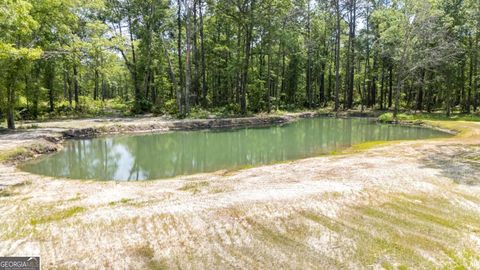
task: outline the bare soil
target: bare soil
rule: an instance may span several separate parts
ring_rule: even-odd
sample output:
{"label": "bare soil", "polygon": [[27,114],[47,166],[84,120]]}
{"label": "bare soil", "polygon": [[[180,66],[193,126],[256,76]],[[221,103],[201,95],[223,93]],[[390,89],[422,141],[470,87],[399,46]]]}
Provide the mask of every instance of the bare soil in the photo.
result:
{"label": "bare soil", "polygon": [[[235,171],[224,171],[180,177],[168,180],[136,182],[81,181],[43,177],[19,171],[12,163],[1,163],[0,171],[0,256],[40,255],[45,269],[276,269],[373,269],[410,267],[423,269],[463,267],[469,269],[480,269],[480,124],[472,122],[429,123],[462,132],[454,138],[404,142],[383,145],[362,151],[347,151],[341,155],[317,157],[286,163]],[[0,136],[0,153],[37,144],[57,146],[68,130],[89,129],[124,132],[133,126],[172,127],[171,120],[146,118],[132,121],[100,122],[96,120],[72,120],[64,122],[35,124],[37,128]]]}

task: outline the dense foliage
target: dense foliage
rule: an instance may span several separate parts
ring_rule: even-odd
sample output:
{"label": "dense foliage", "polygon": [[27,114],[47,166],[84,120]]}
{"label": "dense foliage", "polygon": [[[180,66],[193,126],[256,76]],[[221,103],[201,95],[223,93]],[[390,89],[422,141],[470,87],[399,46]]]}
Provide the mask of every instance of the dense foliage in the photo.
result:
{"label": "dense foliage", "polygon": [[479,77],[480,3],[476,0],[213,0],[1,0],[0,8],[0,118],[7,118],[9,127],[14,129],[14,119],[35,119],[39,117],[87,113],[94,114],[128,110],[132,113],[154,112],[187,115],[192,110],[212,110],[241,113],[302,108],[330,107],[335,110],[359,108],[394,109],[395,116],[400,108],[422,111],[444,110],[448,114],[454,110],[469,113],[479,108]]}

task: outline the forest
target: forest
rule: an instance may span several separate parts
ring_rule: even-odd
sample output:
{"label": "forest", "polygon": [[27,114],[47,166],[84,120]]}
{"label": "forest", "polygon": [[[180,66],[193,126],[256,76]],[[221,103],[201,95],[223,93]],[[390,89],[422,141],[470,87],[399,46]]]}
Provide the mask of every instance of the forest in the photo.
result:
{"label": "forest", "polygon": [[149,113],[174,115],[182,118],[194,112],[210,112],[233,115],[242,115],[253,113],[325,108],[334,111],[356,109],[392,110],[395,116],[400,111],[441,111],[447,115],[453,112],[474,113],[480,108],[479,80],[480,1],[473,0],[191,0],[2,0],[0,7],[0,118],[11,129],[15,129],[15,121],[21,120],[113,114],[130,115]]}

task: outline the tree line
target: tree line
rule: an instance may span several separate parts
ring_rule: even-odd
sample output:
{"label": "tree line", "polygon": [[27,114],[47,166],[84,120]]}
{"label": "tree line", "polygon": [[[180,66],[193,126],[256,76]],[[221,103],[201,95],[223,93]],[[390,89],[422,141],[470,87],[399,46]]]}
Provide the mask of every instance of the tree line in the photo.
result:
{"label": "tree line", "polygon": [[8,128],[15,128],[15,119],[35,119],[43,115],[54,115],[60,112],[81,113],[90,102],[114,100],[125,105],[134,113],[152,112],[188,115],[192,109],[223,110],[238,114],[278,110],[329,107],[336,111],[367,108],[398,111],[402,109],[431,112],[442,109],[447,115],[454,111],[470,113],[480,107],[479,79],[480,2],[475,0],[143,0],[3,0],[0,6],[0,118],[7,119]]}

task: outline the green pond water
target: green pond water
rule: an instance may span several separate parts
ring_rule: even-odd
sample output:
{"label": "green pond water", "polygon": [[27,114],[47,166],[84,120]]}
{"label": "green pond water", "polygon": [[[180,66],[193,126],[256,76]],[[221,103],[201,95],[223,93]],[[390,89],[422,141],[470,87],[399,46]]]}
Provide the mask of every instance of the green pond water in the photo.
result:
{"label": "green pond water", "polygon": [[346,148],[354,144],[370,141],[405,140],[421,139],[450,136],[448,134],[432,129],[384,124],[379,124],[369,119],[353,118],[347,119],[325,118],[303,119],[286,125],[261,128],[248,128],[232,130],[197,131],[175,132],[170,133],[105,137],[85,140],[73,140],[65,142],[64,149],[59,152],[25,164],[21,168],[26,171],[42,175],[80,179],[113,180],[143,180],[167,178],[182,175],[260,165],[315,156]]}

